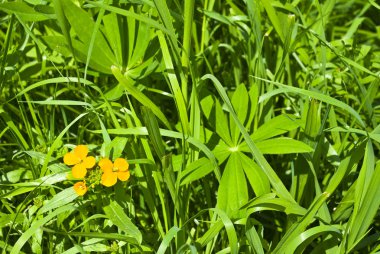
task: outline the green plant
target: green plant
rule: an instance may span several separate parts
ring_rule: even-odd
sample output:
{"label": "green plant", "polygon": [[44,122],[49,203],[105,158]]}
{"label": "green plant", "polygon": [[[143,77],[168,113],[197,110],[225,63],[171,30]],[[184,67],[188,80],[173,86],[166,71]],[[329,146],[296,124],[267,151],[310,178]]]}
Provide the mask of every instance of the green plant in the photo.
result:
{"label": "green plant", "polygon": [[[378,215],[380,167],[378,155],[380,146],[379,81],[379,26],[376,16],[380,8],[374,1],[270,1],[158,0],[114,1],[4,1],[0,3],[0,41],[2,54],[0,58],[0,178],[0,246],[4,253],[67,253],[88,252],[143,253],[378,253],[379,221]],[[90,163],[69,149],[84,143],[94,153]],[[75,178],[83,178],[91,184],[104,183],[88,192],[84,181],[74,183],[68,165],[76,167],[72,172]],[[117,158],[128,158],[128,168],[118,166]]]}

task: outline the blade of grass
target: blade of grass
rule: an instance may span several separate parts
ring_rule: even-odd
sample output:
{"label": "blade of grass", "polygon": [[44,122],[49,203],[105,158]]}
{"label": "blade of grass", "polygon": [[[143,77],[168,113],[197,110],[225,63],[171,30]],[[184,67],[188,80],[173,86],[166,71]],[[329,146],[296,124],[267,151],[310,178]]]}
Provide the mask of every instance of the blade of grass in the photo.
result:
{"label": "blade of grass", "polygon": [[164,123],[166,127],[170,129],[171,127],[170,123],[166,117],[158,107],[145,95],[134,86],[134,81],[127,77],[123,76],[123,75],[120,70],[120,69],[115,66],[111,67],[113,73],[116,78],[132,96],[142,104],[147,107],[151,109],[154,114]]}
{"label": "blade of grass", "polygon": [[187,83],[189,67],[191,52],[191,40],[192,30],[193,18],[195,2],[194,0],[185,0],[184,3],[184,26],[183,39],[182,43],[183,47],[181,59],[182,68],[184,72],[184,76],[181,76],[181,88],[185,103],[186,102],[188,102],[188,83]]}
{"label": "blade of grass", "polygon": [[16,242],[10,254],[15,254],[19,253],[21,249],[29,239],[34,234],[36,230],[47,223],[52,219],[60,214],[76,210],[77,208],[71,204],[69,204],[55,210],[46,216],[34,222],[30,228],[24,232]]}
{"label": "blade of grass", "polygon": [[157,254],[165,254],[166,252],[166,250],[169,246],[171,241],[173,240],[180,230],[178,227],[174,226],[175,227],[172,227],[164,237],[157,251]]}
{"label": "blade of grass", "polygon": [[273,251],[274,254],[283,253],[288,253],[289,247],[292,242],[301,234],[306,230],[307,226],[311,224],[315,219],[316,214],[320,208],[328,198],[329,198],[330,194],[325,192],[326,193],[322,193],[319,197],[316,197],[313,203],[307,211],[300,221],[292,225],[291,227],[281,239],[277,246],[276,247]]}
{"label": "blade of grass", "polygon": [[147,24],[159,30],[164,32],[170,36],[175,38],[175,32],[171,31],[170,31],[160,24],[154,20],[145,16],[141,14],[137,14],[133,12],[119,8],[112,6],[102,4],[104,3],[89,1],[85,1],[90,4],[98,7],[103,8],[108,11],[118,14],[138,20]]}
{"label": "blade of grass", "polygon": [[42,169],[41,167],[40,177],[45,176],[45,175],[47,171],[49,162],[51,157],[53,153],[58,147],[61,143],[62,142],[62,138],[71,127],[73,125],[79,120],[89,113],[85,112],[76,117],[74,120],[63,129],[54,141],[49,150],[46,156],[46,159],[44,163]]}
{"label": "blade of grass", "polygon": [[160,42],[161,50],[165,64],[167,70],[170,83],[170,87],[172,92],[173,93],[179,116],[181,120],[182,128],[184,135],[190,134],[190,129],[187,112],[186,101],[182,92],[176,75],[174,69],[173,61],[169,52],[168,46],[162,32],[158,31],[157,34]]}
{"label": "blade of grass", "polygon": [[341,101],[320,93],[299,88],[290,86],[284,85],[280,83],[257,77],[253,77],[255,78],[262,81],[275,85],[283,89],[281,92],[290,92],[299,94],[313,98],[335,106],[344,110],[351,114],[359,124],[363,127],[365,127],[365,124],[358,113],[350,106]]}

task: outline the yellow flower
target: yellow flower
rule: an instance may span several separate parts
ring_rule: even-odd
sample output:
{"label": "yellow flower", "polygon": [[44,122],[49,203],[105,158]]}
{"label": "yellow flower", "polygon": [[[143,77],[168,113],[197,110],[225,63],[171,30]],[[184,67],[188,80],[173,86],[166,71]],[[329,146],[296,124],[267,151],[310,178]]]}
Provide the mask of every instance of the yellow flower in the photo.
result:
{"label": "yellow flower", "polygon": [[96,161],[94,157],[92,156],[88,156],[87,158],[88,150],[88,149],[86,145],[77,145],[72,152],[68,152],[64,157],[64,162],[65,164],[70,166],[75,165],[72,169],[72,173],[73,177],[78,178],[83,178],[85,177],[87,173],[87,169],[94,167]]}
{"label": "yellow flower", "polygon": [[75,183],[73,187],[74,187],[74,191],[80,196],[82,196],[86,193],[88,189],[85,183],[86,182],[78,182],[76,183]]}
{"label": "yellow flower", "polygon": [[118,179],[121,181],[126,181],[129,179],[130,175],[129,168],[129,164],[125,159],[121,158],[117,158],[113,164],[112,161],[107,158],[104,158],[99,161],[99,167],[103,170],[103,174],[101,178],[101,182],[104,186],[109,187],[115,185]]}

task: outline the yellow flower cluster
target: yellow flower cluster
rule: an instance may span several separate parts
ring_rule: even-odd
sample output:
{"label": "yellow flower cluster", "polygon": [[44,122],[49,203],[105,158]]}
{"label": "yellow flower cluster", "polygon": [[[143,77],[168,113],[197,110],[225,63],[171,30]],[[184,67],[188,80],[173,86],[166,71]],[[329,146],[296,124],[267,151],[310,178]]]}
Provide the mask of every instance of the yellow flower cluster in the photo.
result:
{"label": "yellow flower cluster", "polygon": [[[100,183],[105,186],[108,187],[115,185],[118,179],[121,181],[127,181],[130,177],[129,167],[129,163],[123,158],[117,158],[113,163],[110,159],[106,158],[101,159],[98,164],[100,170],[91,170],[96,165],[96,161],[95,157],[91,156],[87,156],[89,151],[87,145],[78,145],[72,151],[65,154],[63,160],[65,164],[72,167],[72,177],[82,179],[84,180],[74,184],[74,190],[79,196],[83,196],[88,190],[86,180],[90,181],[90,186],[94,187],[95,185]],[[90,169],[90,174],[87,173]]]}

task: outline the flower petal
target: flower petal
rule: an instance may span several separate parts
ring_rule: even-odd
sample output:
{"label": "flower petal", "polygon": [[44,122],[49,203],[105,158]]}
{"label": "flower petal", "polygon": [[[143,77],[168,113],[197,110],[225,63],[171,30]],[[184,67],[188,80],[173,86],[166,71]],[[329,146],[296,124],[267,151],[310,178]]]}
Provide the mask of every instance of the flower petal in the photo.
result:
{"label": "flower petal", "polygon": [[70,152],[65,154],[63,159],[65,164],[71,166],[79,163],[80,162],[80,158],[72,152]]}
{"label": "flower petal", "polygon": [[100,160],[98,164],[101,169],[102,169],[104,173],[112,172],[113,168],[113,164],[112,161],[107,158],[104,158]]}
{"label": "flower petal", "polygon": [[90,157],[86,157],[83,161],[82,164],[88,169],[94,167],[96,162],[95,158],[92,156],[88,156]]}
{"label": "flower petal", "polygon": [[85,183],[83,182],[78,182],[76,183],[75,183],[73,187],[74,187],[74,191],[80,196],[82,196],[86,193],[88,189]]}
{"label": "flower petal", "polygon": [[123,158],[117,158],[114,162],[114,168],[118,170],[119,171],[127,171],[129,167],[129,163]]}
{"label": "flower petal", "polygon": [[118,179],[121,181],[127,181],[130,177],[130,172],[128,171],[121,171],[117,172]]}
{"label": "flower petal", "polygon": [[79,145],[75,147],[74,150],[75,155],[79,157],[82,160],[84,160],[86,157],[88,153],[88,147],[85,145]]}
{"label": "flower petal", "polygon": [[110,187],[116,184],[117,180],[117,173],[113,172],[106,172],[108,173],[104,173],[101,178],[101,184],[107,187]]}
{"label": "flower petal", "polygon": [[72,174],[74,178],[84,178],[86,175],[87,171],[86,167],[82,164],[79,164],[75,165],[72,169]]}

